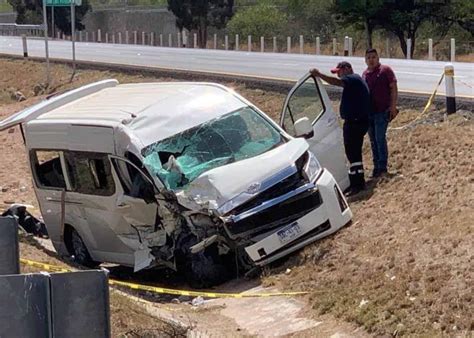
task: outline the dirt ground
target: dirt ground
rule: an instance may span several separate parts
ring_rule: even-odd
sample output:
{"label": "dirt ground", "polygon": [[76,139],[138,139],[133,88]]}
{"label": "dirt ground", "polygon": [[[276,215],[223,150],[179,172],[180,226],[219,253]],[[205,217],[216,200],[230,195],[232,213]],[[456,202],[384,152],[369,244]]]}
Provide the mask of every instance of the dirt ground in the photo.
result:
{"label": "dirt ground", "polygon": [[[274,285],[282,289],[310,290],[311,315],[316,318],[326,313],[360,326],[376,336],[407,335],[470,335],[474,332],[473,284],[474,266],[473,262],[474,188],[474,116],[472,110],[460,112],[444,120],[442,111],[432,108],[427,114],[408,127],[400,130],[391,130],[388,135],[390,152],[390,176],[369,183],[368,191],[349,203],[355,215],[352,224],[331,237],[310,246],[278,265],[265,269],[262,279],[266,285]],[[19,128],[13,128],[0,134],[0,211],[13,202],[23,202],[37,207]],[[43,80],[44,70],[41,64],[29,61],[0,59],[0,120],[40,100],[48,93],[35,86]],[[70,71],[67,66],[55,65],[53,69],[53,91],[60,91],[104,78],[115,78],[122,82],[172,80],[112,72],[80,70],[73,83],[69,83]],[[242,85],[225,83],[257,105],[274,119],[278,117],[284,98],[283,94],[246,88]],[[148,328],[139,319],[129,322],[129,305],[114,300],[112,306],[112,322],[121,328],[120,335],[133,329]],[[422,108],[404,107],[392,127],[402,126],[416,119]],[[364,153],[367,172],[371,171],[370,148],[366,140]],[[26,97],[26,101],[17,102],[10,95],[19,91]]]}

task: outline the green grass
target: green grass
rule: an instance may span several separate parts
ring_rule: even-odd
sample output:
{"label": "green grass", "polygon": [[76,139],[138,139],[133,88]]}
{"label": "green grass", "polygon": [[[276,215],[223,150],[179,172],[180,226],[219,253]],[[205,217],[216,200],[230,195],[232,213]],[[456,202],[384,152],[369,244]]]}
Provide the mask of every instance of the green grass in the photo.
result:
{"label": "green grass", "polygon": [[12,12],[13,10],[13,9],[9,3],[5,0],[0,0],[0,13],[5,13]]}

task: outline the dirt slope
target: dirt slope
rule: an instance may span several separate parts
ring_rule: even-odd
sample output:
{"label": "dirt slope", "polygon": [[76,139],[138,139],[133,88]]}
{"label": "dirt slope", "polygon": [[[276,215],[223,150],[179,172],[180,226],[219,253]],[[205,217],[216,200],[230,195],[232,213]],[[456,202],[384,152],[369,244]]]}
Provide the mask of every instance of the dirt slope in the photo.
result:
{"label": "dirt slope", "polygon": [[[350,203],[355,216],[352,224],[332,237],[312,245],[279,265],[265,271],[263,277],[266,284],[274,284],[283,289],[312,290],[309,299],[314,317],[327,313],[362,326],[375,335],[442,335],[472,334],[474,329],[473,314],[473,279],[474,171],[474,124],[472,109],[443,120],[441,111],[434,110],[412,127],[389,132],[391,176],[371,183],[368,192]],[[36,204],[20,132],[15,128],[8,132],[0,132],[0,210],[13,201]],[[35,84],[41,82],[44,72],[38,63],[0,60],[0,119],[42,98],[33,94]],[[95,71],[80,71],[73,84],[67,84],[69,69],[63,66],[55,66],[56,90],[62,90],[100,79],[114,77],[124,82],[155,81],[159,79],[141,76]],[[276,119],[285,96],[280,94],[247,89],[241,85],[234,88]],[[420,110],[405,108],[394,123],[394,128],[416,119]],[[26,96],[27,102],[14,103],[10,98],[10,92],[19,90]],[[366,169],[371,170],[369,148],[366,141],[365,148]]]}

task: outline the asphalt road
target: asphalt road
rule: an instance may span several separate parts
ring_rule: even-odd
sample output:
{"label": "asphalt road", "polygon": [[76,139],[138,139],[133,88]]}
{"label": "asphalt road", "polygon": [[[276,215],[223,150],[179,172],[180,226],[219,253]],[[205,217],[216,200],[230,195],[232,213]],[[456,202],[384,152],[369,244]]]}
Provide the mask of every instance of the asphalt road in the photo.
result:
{"label": "asphalt road", "polygon": [[[322,56],[279,53],[263,53],[255,52],[190,49],[133,45],[86,43],[76,43],[76,56],[77,60],[91,61],[103,63],[114,63],[141,66],[212,72],[294,80],[298,79],[311,67],[319,68],[322,72],[327,72],[343,59],[351,62],[355,71],[361,73],[365,68],[364,58],[358,57]],[[382,63],[390,65],[394,70],[398,79],[399,89],[406,92],[431,94],[438,83],[446,62],[415,60],[389,59],[381,59]],[[467,63],[455,62],[454,66],[456,79],[455,84],[456,95],[474,98],[474,63]],[[68,59],[72,58],[71,41],[49,41],[50,58]],[[0,53],[18,55],[23,55],[21,38],[0,36]],[[31,56],[44,57],[44,41],[37,39],[28,39],[28,51]],[[438,93],[445,93],[445,86],[442,82]]]}

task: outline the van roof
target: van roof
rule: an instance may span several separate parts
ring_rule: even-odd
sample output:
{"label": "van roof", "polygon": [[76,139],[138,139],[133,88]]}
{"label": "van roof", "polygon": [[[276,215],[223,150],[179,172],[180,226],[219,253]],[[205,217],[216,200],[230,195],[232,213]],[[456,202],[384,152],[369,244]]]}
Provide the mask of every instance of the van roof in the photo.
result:
{"label": "van roof", "polygon": [[212,83],[168,82],[170,83],[148,83],[124,84],[104,89],[65,104],[39,116],[32,123],[53,123],[57,121],[91,125],[107,125],[114,126],[122,124],[133,130],[145,145],[161,140],[205,122],[248,105],[226,87]]}

